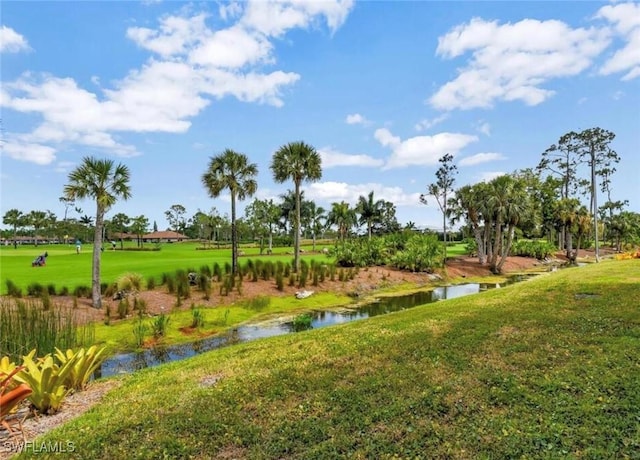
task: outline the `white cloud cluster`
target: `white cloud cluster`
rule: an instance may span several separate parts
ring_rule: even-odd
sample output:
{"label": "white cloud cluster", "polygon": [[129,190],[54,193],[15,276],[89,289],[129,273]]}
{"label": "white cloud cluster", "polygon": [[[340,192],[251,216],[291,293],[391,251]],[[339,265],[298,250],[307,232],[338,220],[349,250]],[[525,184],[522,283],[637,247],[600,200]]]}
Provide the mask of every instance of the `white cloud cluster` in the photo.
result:
{"label": "white cloud cluster", "polygon": [[416,131],[423,131],[429,129],[434,126],[444,121],[449,117],[448,113],[445,113],[431,119],[423,119],[416,123],[415,126]]}
{"label": "white cloud cluster", "polygon": [[11,28],[3,25],[0,29],[0,53],[16,53],[22,51],[26,51],[30,49],[27,40],[20,34]]}
{"label": "white cloud cluster", "polygon": [[345,120],[346,123],[352,125],[356,124],[365,125],[369,125],[371,122],[365,117],[358,113],[354,113],[356,114],[348,114]]}
{"label": "white cloud cluster", "polygon": [[273,41],[293,28],[316,26],[322,19],[333,33],[343,22],[353,5],[351,0],[334,0],[318,2],[276,1],[256,1],[228,4],[221,13],[223,20],[238,19],[228,27],[215,30],[207,25],[207,13],[162,16],[157,28],[132,27],[127,30],[127,37],[144,49],[155,54],[139,68],[134,69],[111,87],[92,92],[82,88],[72,79],[26,73],[16,81],[5,84],[0,95],[0,106],[21,112],[41,115],[42,123],[30,133],[8,133],[4,150],[12,158],[46,164],[54,161],[57,144],[73,144],[102,149],[121,156],[138,155],[136,147],[119,142],[117,133],[132,132],[159,132],[182,133],[190,128],[190,119],[197,115],[214,99],[232,96],[242,101],[282,106],[282,89],[300,80],[300,74],[278,70],[263,72],[264,64],[274,64]]}
{"label": "white cloud cluster", "polygon": [[328,203],[344,201],[354,206],[360,196],[366,196],[373,190],[375,200],[384,200],[393,202],[397,206],[420,206],[419,193],[406,193],[399,187],[391,187],[376,183],[350,184],[343,182],[328,181],[313,183],[305,188],[305,197],[322,202]]}
{"label": "white cloud cluster", "polygon": [[484,163],[506,159],[506,157],[499,153],[479,153],[474,155],[462,158],[458,163],[459,166],[471,166]]}
{"label": "white cloud cluster", "polygon": [[462,149],[471,143],[479,140],[477,136],[458,133],[441,132],[432,136],[418,136],[402,140],[398,137],[393,135],[387,128],[380,128],[375,131],[374,137],[383,146],[392,148],[392,153],[385,166],[385,169],[397,168],[415,165],[435,165],[442,156],[448,153],[454,156],[458,154]]}
{"label": "white cloud cluster", "polygon": [[596,18],[603,18],[612,23],[615,32],[623,38],[627,43],[623,48],[615,52],[605,63],[600,70],[600,74],[604,75],[608,75],[613,73],[626,72],[622,79],[624,81],[640,77],[640,3],[620,3],[622,4],[609,5],[602,7],[596,15]]}
{"label": "white cloud cluster", "polygon": [[322,161],[322,165],[323,169],[327,169],[337,167],[353,166],[360,167],[379,167],[383,165],[385,161],[367,155],[361,154],[352,155],[343,153],[328,147],[317,149]]}
{"label": "white cloud cluster", "polygon": [[589,67],[593,61],[611,42],[610,33],[606,28],[572,28],[563,22],[556,20],[541,21],[532,19],[525,19],[515,23],[500,24],[496,21],[488,21],[476,17],[469,22],[457,26],[438,40],[437,55],[450,60],[471,52],[471,58],[468,64],[460,70],[458,76],[438,89],[428,100],[430,105],[441,110],[489,108],[497,101],[510,101],[519,100],[528,105],[537,105],[553,95],[553,91],[541,86],[550,79],[577,75]]}

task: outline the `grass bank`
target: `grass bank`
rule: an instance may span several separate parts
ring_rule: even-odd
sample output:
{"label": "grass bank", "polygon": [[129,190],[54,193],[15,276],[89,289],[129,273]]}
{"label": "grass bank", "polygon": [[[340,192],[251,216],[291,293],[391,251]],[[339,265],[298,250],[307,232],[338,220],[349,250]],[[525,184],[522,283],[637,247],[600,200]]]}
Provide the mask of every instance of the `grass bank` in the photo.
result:
{"label": "grass bank", "polygon": [[[86,414],[41,438],[39,442],[74,442],[75,452],[65,454],[65,458],[255,458],[633,458],[640,450],[638,410],[640,406],[640,261],[611,261],[563,271],[469,297],[455,299],[363,321],[238,345],[123,377],[123,385],[107,395],[104,401]],[[40,457],[42,453],[26,453],[20,458]]]}

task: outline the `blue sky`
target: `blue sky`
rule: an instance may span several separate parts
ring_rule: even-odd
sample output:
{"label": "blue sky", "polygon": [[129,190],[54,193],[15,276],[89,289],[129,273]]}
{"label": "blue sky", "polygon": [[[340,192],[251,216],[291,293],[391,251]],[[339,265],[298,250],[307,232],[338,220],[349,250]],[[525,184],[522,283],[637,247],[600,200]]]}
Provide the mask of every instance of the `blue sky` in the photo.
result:
{"label": "blue sky", "polygon": [[[276,198],[293,185],[273,183],[269,166],[273,152],[286,143],[303,139],[323,155],[323,179],[304,186],[305,195],[327,209],[333,201],[355,201],[373,189],[375,197],[395,202],[400,223],[412,221],[421,226],[439,227],[441,220],[435,203],[425,206],[417,198],[434,179],[440,156],[451,152],[459,168],[456,186],[473,183],[522,168],[537,166],[541,153],[564,133],[598,126],[613,131],[617,136],[612,146],[623,158],[613,179],[613,198],[630,200],[630,210],[640,210],[640,2],[358,2],[339,0],[317,2],[40,2],[3,2],[0,34],[2,135],[0,216],[10,208],[51,210],[61,217],[64,209],[58,201],[69,172],[87,155],[112,158],[130,167],[133,198],[117,204],[106,217],[120,211],[132,216],[143,214],[165,229],[164,211],[174,204],[184,204],[189,215],[216,207],[221,214],[229,213],[229,198],[210,199],[200,181],[210,157],[228,148],[247,154],[259,167],[258,198]],[[83,202],[84,213],[93,214],[93,204]]]}

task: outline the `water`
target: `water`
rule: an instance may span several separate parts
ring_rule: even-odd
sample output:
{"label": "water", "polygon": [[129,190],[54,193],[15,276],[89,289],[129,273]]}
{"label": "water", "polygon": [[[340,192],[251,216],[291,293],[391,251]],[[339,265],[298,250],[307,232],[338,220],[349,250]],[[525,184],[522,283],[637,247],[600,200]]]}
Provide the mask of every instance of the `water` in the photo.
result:
{"label": "water", "polygon": [[[168,346],[160,346],[140,352],[120,354],[107,359],[96,374],[96,378],[132,372],[165,363],[187,358],[219,348],[235,344],[294,332],[292,321],[272,321],[258,324],[241,326],[223,334],[188,343]],[[512,277],[507,283],[500,284],[474,283],[438,287],[430,291],[420,291],[407,295],[381,298],[373,302],[336,311],[312,311],[312,329],[320,328],[386,314],[442,300],[474,294],[489,289],[498,288],[529,277]]]}

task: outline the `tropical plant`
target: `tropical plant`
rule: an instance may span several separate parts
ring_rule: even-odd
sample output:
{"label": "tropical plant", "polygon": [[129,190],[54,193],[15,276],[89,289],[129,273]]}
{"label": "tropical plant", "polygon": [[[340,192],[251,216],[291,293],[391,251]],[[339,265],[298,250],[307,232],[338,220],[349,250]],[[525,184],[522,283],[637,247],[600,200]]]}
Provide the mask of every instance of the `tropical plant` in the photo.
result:
{"label": "tropical plant", "polygon": [[339,237],[343,244],[345,243],[349,230],[356,224],[357,217],[354,209],[350,208],[350,205],[344,201],[339,202],[341,203],[334,202],[331,209],[327,217],[327,224],[337,226]]}
{"label": "tropical plant", "polygon": [[258,169],[256,163],[249,163],[248,157],[244,154],[236,152],[231,149],[227,149],[219,155],[211,158],[207,170],[202,177],[203,184],[212,198],[217,198],[225,190],[229,191],[231,198],[231,222],[232,256],[232,272],[236,275],[238,267],[238,240],[236,224],[236,200],[242,200],[255,194],[257,187],[256,177],[258,173]]}
{"label": "tropical plant", "polygon": [[73,370],[74,361],[69,361],[59,367],[50,353],[42,358],[35,358],[36,351],[35,349],[23,357],[23,363],[24,369],[16,374],[14,378],[18,381],[26,384],[31,388],[32,392],[28,398],[36,410],[43,414],[52,414],[58,411],[64,399],[70,390],[65,383]]}
{"label": "tropical plant", "polygon": [[3,219],[3,223],[6,225],[10,225],[13,229],[14,247],[18,247],[16,245],[17,231],[18,227],[22,226],[24,222],[24,216],[20,210],[16,209],[10,209],[4,214]]}
{"label": "tropical plant", "polygon": [[87,349],[81,348],[77,350],[69,349],[63,352],[56,347],[55,356],[59,363],[63,366],[70,362],[72,363],[72,368],[66,379],[65,384],[68,388],[76,390],[81,390],[85,388],[88,382],[94,373],[104,361],[107,357],[107,348],[94,345]]}
{"label": "tropical plant", "polygon": [[92,266],[92,303],[94,308],[100,309],[102,305],[100,287],[100,263],[103,233],[104,215],[120,198],[126,200],[131,196],[129,183],[130,177],[129,169],[121,164],[115,165],[113,161],[108,159],[100,160],[93,157],[85,157],[80,165],[70,173],[68,177],[69,183],[64,186],[64,196],[68,199],[74,200],[92,197],[96,203],[96,223],[95,227]]}
{"label": "tropical plant", "polygon": [[281,183],[290,180],[294,181],[296,202],[294,229],[295,227],[294,242],[294,271],[298,272],[300,264],[299,254],[300,250],[301,206],[301,185],[303,181],[308,182],[312,182],[320,180],[322,176],[321,158],[317,151],[311,146],[300,141],[301,142],[292,142],[282,146],[274,153],[270,167],[275,181]]}
{"label": "tropical plant", "polygon": [[154,318],[151,325],[153,336],[157,339],[161,337],[165,336],[166,332],[170,319],[166,314],[162,313]]}
{"label": "tropical plant", "polygon": [[371,240],[373,224],[381,222],[384,200],[374,200],[374,193],[372,190],[365,199],[364,195],[359,196],[357,204],[355,208],[355,212],[360,215],[359,220],[359,224],[362,225],[366,224],[368,237]]}
{"label": "tropical plant", "polygon": [[443,251],[436,235],[432,234],[417,234],[411,236],[407,241],[405,249],[396,253],[391,259],[390,264],[401,270],[406,270],[414,272],[431,272],[436,267],[442,264],[443,255]]}
{"label": "tropical plant", "polygon": [[[23,367],[14,364],[9,362],[8,357],[3,357],[0,361],[0,425],[7,429],[10,434],[12,431],[6,418],[15,411],[22,401],[28,398],[33,392],[27,384],[23,383],[17,383],[14,378],[16,374],[22,371]],[[11,369],[4,370],[6,360],[7,367]]]}

